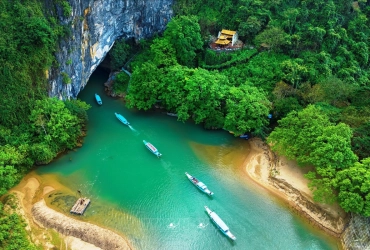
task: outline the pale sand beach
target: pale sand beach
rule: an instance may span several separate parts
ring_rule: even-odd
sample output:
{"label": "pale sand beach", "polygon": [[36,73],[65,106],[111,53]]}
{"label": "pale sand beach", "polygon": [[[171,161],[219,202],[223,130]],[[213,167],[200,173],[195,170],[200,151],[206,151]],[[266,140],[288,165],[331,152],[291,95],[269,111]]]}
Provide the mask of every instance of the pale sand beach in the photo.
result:
{"label": "pale sand beach", "polygon": [[[21,215],[25,220],[27,224],[26,228],[33,242],[37,244],[41,244],[43,249],[63,249],[90,250],[107,249],[122,250],[133,249],[124,238],[112,231],[95,225],[90,223],[84,222],[71,218],[52,209],[47,206],[43,197],[55,189],[50,186],[41,187],[39,182],[34,176],[23,181],[15,188],[10,191],[18,197],[18,206],[17,213]],[[58,245],[51,239],[55,238],[55,231],[59,233],[59,237]],[[55,229],[54,233],[49,229]]]}
{"label": "pale sand beach", "polygon": [[293,161],[288,160],[284,157],[275,155],[264,142],[257,138],[249,139],[250,148],[250,152],[246,158],[243,167],[248,176],[256,183],[278,196],[290,205],[290,207],[308,220],[331,235],[339,238],[349,218],[345,212],[340,208],[338,204],[329,205],[314,202],[312,198],[312,193],[308,186],[308,181],[304,176],[310,169],[300,167]]}

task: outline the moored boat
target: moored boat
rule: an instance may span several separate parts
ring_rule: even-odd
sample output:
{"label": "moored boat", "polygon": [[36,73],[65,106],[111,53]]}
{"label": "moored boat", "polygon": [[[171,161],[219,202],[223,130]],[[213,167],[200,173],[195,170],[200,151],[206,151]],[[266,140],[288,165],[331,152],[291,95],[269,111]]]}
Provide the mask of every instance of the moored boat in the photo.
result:
{"label": "moored boat", "polygon": [[95,97],[96,101],[99,105],[102,105],[102,101],[100,96],[99,95],[95,93]]}
{"label": "moored boat", "polygon": [[125,119],[127,118],[124,118],[121,114],[117,113],[115,113],[115,115],[118,119],[119,120],[124,124],[127,125],[131,124]]}
{"label": "moored boat", "polygon": [[175,113],[168,112],[166,113],[168,116],[172,116],[177,117],[179,116]]}
{"label": "moored boat", "polygon": [[210,196],[212,196],[214,193],[210,191],[204,183],[200,181],[196,178],[193,176],[192,176],[186,172],[185,173],[186,175],[189,180],[199,189],[203,192],[209,195]]}
{"label": "moored boat", "polygon": [[150,151],[158,157],[162,156],[161,152],[160,154],[159,152],[152,144],[144,140],[143,141],[144,144],[148,149]]}
{"label": "moored boat", "polygon": [[213,222],[214,222],[221,232],[232,240],[236,240],[236,238],[230,231],[228,227],[215,212],[210,209],[206,206],[205,205],[205,209],[207,213]]}

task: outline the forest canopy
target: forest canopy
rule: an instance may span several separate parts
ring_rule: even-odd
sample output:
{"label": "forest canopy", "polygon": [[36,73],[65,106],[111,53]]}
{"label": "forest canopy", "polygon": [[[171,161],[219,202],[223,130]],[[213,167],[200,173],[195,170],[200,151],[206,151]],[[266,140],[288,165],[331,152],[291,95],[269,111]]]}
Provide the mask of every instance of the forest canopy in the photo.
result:
{"label": "forest canopy", "polygon": [[[370,151],[369,122],[370,117],[369,64],[368,44],[370,33],[370,4],[366,1],[288,1],[224,0],[220,1],[178,0],[174,6],[176,17],[171,20],[163,36],[158,36],[148,43],[127,67],[133,74],[127,85],[127,106],[146,110],[158,105],[178,115],[180,121],[191,119],[207,128],[222,128],[233,132],[236,136],[246,133],[267,139],[274,150],[295,160],[302,166],[313,166],[314,170],[307,174],[316,201],[323,202],[338,201],[346,211],[369,215],[364,194],[348,186],[350,178],[355,178],[353,167],[368,171],[364,166]],[[224,53],[212,50],[209,45],[222,29],[236,30],[244,46],[242,50]],[[366,186],[366,178],[359,181]],[[198,42],[201,37],[202,45]]]}
{"label": "forest canopy", "polygon": [[[168,23],[167,29],[150,40],[140,42],[139,46],[128,46],[125,41],[117,42],[109,55],[112,69],[118,69],[124,66],[132,73],[132,78],[118,77],[115,89],[126,93],[126,100],[129,107],[147,110],[159,105],[178,116],[179,121],[192,120],[208,129],[223,129],[233,132],[236,137],[245,133],[265,138],[278,153],[295,160],[303,166],[312,166],[314,170],[307,174],[316,201],[323,202],[338,201],[345,211],[370,216],[369,196],[370,108],[370,67],[369,63],[370,1],[331,0],[327,1],[236,0],[177,0],[174,4],[175,17]],[[3,86],[0,91],[0,97],[3,104],[0,112],[0,196],[12,187],[35,164],[46,164],[62,151],[75,147],[83,133],[82,128],[87,119],[86,111],[90,106],[76,100],[62,101],[47,97],[46,71],[52,67],[56,67],[53,54],[56,50],[58,41],[69,35],[69,25],[60,25],[52,13],[59,6],[65,17],[73,13],[67,1],[54,0],[50,5],[54,9],[46,14],[43,1],[33,0],[1,1],[0,78]],[[0,243],[9,248],[34,249],[27,242],[23,232],[18,232],[22,227],[21,219],[5,212],[0,203],[0,226],[13,228],[14,235],[4,231]],[[222,29],[236,30],[244,46],[242,50],[222,53],[210,49],[209,44]],[[72,80],[65,77],[65,85]]]}

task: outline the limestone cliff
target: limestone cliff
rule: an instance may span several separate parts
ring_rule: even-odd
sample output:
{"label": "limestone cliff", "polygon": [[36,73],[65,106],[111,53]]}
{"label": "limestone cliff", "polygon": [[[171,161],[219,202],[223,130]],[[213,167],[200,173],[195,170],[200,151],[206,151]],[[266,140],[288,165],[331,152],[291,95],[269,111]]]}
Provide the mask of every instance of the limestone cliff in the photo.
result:
{"label": "limestone cliff", "polygon": [[137,41],[141,39],[149,37],[164,30],[173,13],[172,8],[173,0],[67,0],[72,8],[72,13],[70,17],[65,18],[61,7],[56,7],[59,20],[62,23],[72,31],[66,38],[60,41],[56,55],[57,65],[52,68],[49,72],[49,96],[56,96],[61,99],[72,98],[76,98],[78,94],[85,86],[90,76],[105,57],[117,38],[133,38]]}

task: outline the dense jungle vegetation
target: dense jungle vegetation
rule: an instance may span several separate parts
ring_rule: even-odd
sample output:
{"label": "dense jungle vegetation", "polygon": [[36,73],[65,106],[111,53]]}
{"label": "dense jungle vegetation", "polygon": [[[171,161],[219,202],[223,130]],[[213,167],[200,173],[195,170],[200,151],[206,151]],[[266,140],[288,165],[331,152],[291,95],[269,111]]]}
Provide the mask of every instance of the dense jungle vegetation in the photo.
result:
{"label": "dense jungle vegetation", "polygon": [[[342,0],[317,1],[247,0],[177,0],[174,7],[176,15],[168,25],[164,33],[156,36],[151,41],[141,41],[139,46],[130,46],[123,41],[117,42],[110,54],[112,67],[117,69],[125,65],[132,73],[131,80],[123,73],[118,73],[115,89],[127,92],[127,106],[147,110],[158,104],[170,112],[177,113],[180,121],[191,119],[207,128],[223,128],[239,135],[246,132],[266,139],[278,153],[295,160],[302,166],[314,166],[314,170],[307,175],[316,200],[320,202],[338,201],[345,211],[370,216],[370,98],[369,65],[370,3],[365,0],[356,1]],[[57,49],[57,41],[68,36],[70,27],[60,25],[56,19],[44,13],[43,0],[8,0],[0,2],[0,79],[3,85],[0,91],[2,106],[0,113],[0,196],[10,188],[35,164],[46,163],[53,159],[58,153],[76,146],[86,119],[87,105],[77,100],[63,101],[47,97],[46,75],[49,67],[56,67],[53,54]],[[0,204],[0,249],[36,249],[34,245],[28,243],[21,218]],[[208,49],[209,41],[222,29],[237,30],[240,39],[246,46],[240,52],[218,53]],[[64,15],[70,15],[71,9],[66,0],[54,0],[48,5],[61,9]],[[272,114],[274,119],[268,119],[268,114]]]}
{"label": "dense jungle vegetation", "polygon": [[[68,32],[68,28],[60,25],[54,17],[45,17],[42,2],[37,0],[10,0],[0,2],[0,79],[2,86],[0,93],[1,106],[0,113],[0,197],[6,193],[8,189],[15,185],[32,166],[50,162],[59,152],[76,147],[78,140],[82,135],[82,128],[87,118],[86,112],[88,105],[77,100],[63,101],[48,97],[47,93],[48,89],[46,76],[48,69],[54,65],[54,52],[57,48],[57,39],[63,39]],[[13,198],[3,197],[0,207],[0,249],[37,249],[28,239],[21,217],[12,211],[16,203]],[[63,0],[53,0],[54,7],[64,9],[68,15],[68,5]]]}
{"label": "dense jungle vegetation", "polygon": [[[302,167],[310,166],[315,168],[305,176],[310,180],[309,186],[313,191],[315,200],[319,202],[338,202],[345,211],[370,216],[370,107],[370,70],[369,65],[370,5],[369,1],[331,0],[327,1],[235,0],[177,0],[175,6],[176,15],[169,23],[163,35],[141,44],[142,52],[127,64],[131,49],[125,42],[117,43],[110,54],[115,63],[121,60],[133,74],[128,83],[120,72],[117,77],[116,85],[127,86],[127,106],[146,110],[158,105],[173,113],[177,113],[179,122],[191,119],[207,128],[222,128],[234,132],[236,136],[245,133],[265,138],[274,151],[298,162]],[[237,30],[239,38],[245,45],[242,51],[221,53],[209,49],[209,41],[222,29]],[[274,119],[266,118],[270,112]]]}

